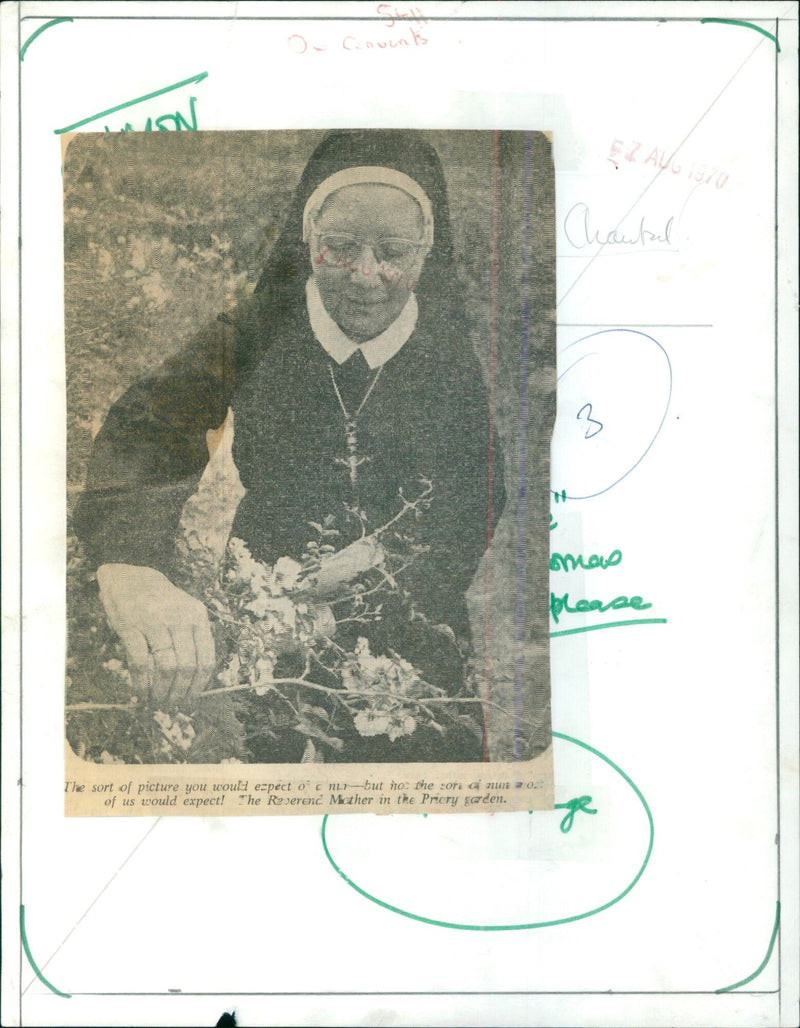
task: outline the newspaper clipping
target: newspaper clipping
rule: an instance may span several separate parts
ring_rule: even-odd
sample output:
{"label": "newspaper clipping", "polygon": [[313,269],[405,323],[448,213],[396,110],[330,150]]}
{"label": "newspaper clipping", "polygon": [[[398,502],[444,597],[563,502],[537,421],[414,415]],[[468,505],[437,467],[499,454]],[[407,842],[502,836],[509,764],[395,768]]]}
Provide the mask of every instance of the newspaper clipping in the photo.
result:
{"label": "newspaper clipping", "polygon": [[550,135],[540,131],[412,131],[368,129],[334,131],[105,133],[72,135],[64,144],[65,337],[67,374],[67,526],[66,814],[76,816],[494,812],[553,808],[548,615],[550,440],[556,412],[554,182]]}

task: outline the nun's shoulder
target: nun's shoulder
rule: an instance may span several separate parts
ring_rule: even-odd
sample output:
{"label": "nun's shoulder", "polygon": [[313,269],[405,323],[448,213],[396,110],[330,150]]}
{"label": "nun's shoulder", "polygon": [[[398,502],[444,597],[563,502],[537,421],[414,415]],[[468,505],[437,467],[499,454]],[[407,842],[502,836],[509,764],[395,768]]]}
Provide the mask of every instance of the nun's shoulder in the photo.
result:
{"label": "nun's shoulder", "polygon": [[206,323],[147,377],[154,382],[174,383],[178,381],[216,381],[223,390],[231,387],[234,370],[235,336],[233,326],[217,319]]}
{"label": "nun's shoulder", "polygon": [[220,313],[217,317],[217,322],[239,332],[255,328],[262,322],[264,317],[266,296],[264,292],[258,292],[250,295],[241,300],[231,309]]}

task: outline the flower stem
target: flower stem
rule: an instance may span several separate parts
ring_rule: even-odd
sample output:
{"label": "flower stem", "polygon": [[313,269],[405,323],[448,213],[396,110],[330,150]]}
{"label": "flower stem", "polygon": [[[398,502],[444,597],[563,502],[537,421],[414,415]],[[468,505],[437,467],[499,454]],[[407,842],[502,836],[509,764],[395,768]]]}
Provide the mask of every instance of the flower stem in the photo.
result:
{"label": "flower stem", "polygon": [[[302,678],[281,678],[270,680],[269,685],[295,685],[305,687],[334,696],[343,701],[348,697],[387,698],[395,701],[400,705],[413,705],[421,707],[433,704],[478,704],[500,710],[507,718],[512,716],[507,710],[497,703],[477,697],[425,697],[424,699],[404,696],[388,692],[358,690],[329,687],[314,683]],[[245,684],[204,691],[197,695],[201,698],[235,692],[246,691],[265,687]],[[519,718],[519,723],[536,728],[536,724],[525,719]]]}
{"label": "flower stem", "polygon": [[64,710],[69,711],[114,710],[129,711],[134,711],[142,708],[137,704],[118,704],[85,702],[80,702],[73,704],[67,704]]}

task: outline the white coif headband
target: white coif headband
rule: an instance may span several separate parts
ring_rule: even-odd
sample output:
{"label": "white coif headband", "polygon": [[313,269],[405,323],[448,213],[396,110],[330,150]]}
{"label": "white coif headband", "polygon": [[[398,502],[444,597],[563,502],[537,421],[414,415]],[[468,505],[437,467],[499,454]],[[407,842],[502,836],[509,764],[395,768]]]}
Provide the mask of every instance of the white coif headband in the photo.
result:
{"label": "white coif headband", "polygon": [[307,243],[310,237],[312,220],[330,195],[343,187],[358,184],[376,184],[392,186],[401,189],[418,202],[423,213],[424,229],[424,242],[429,247],[433,245],[433,212],[430,200],[425,192],[415,180],[400,171],[382,166],[358,166],[344,169],[330,176],[317,186],[306,203],[303,214],[303,241]]}

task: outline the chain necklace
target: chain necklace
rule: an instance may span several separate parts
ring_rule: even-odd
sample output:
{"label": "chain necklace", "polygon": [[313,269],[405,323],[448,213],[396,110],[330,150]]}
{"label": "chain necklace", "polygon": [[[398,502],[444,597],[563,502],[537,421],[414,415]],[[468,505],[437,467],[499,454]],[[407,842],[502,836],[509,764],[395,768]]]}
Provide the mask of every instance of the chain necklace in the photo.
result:
{"label": "chain necklace", "polygon": [[357,438],[357,420],[362,410],[373,390],[383,370],[383,364],[379,367],[357,409],[351,414],[346,408],[336,381],[332,365],[328,364],[328,368],[333,388],[345,421],[345,436],[347,451],[347,457],[334,458],[336,463],[348,468],[350,480],[354,490],[357,488],[358,467],[372,459],[368,456],[359,457]]}

